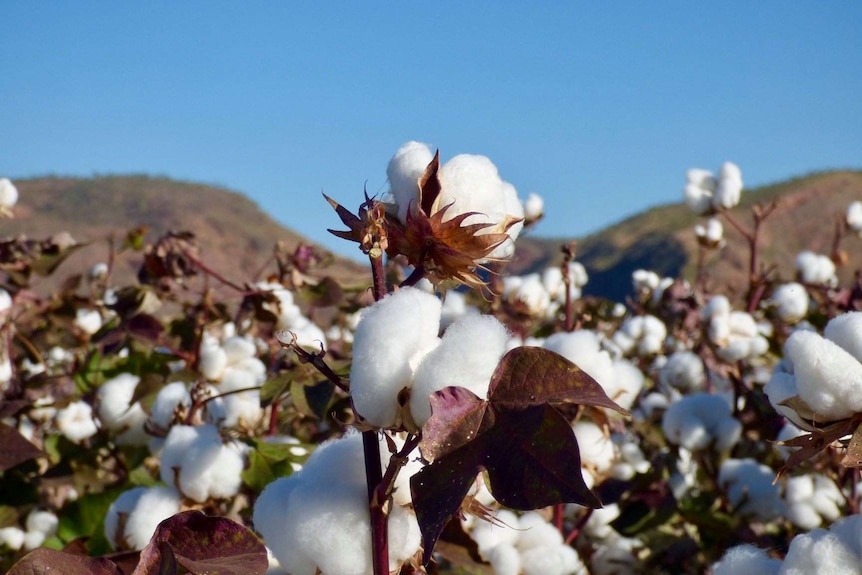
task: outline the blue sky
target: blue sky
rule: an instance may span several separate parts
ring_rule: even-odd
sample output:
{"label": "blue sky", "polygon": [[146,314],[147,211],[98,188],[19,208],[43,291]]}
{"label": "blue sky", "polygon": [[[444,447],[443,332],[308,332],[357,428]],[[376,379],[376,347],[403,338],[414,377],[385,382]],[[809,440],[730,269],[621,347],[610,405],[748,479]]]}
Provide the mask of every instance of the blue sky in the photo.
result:
{"label": "blue sky", "polygon": [[740,164],[747,187],[837,166],[862,168],[862,3],[858,2],[432,2],[38,2],[7,0],[0,5],[0,176],[19,178],[47,174],[144,173],[219,184],[244,193],[282,223],[340,252],[359,256],[354,247],[324,233],[339,222],[320,195],[322,191],[351,207],[358,205],[365,184],[370,193],[384,192],[387,160],[403,142],[416,138],[440,149],[443,160],[462,152],[487,154],[523,197],[534,191],[545,197],[548,213],[536,235],[579,237],[656,204],[679,201],[687,167],[717,168],[726,159]]}

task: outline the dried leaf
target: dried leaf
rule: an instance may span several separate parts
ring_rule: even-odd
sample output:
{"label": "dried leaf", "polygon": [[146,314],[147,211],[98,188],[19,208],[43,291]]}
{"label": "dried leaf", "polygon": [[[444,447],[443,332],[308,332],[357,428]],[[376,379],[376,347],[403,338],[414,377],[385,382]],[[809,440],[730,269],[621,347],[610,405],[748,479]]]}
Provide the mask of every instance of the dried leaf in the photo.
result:
{"label": "dried leaf", "polygon": [[789,456],[784,465],[779,471],[776,477],[776,481],[784,474],[810,458],[827,449],[835,441],[854,432],[859,426],[861,418],[857,415],[853,418],[837,422],[829,426],[811,433],[777,443],[784,446],[800,448]]}
{"label": "dried leaf", "polygon": [[862,425],[859,425],[853,433],[848,445],[844,456],[842,459],[841,464],[846,467],[862,467]]}

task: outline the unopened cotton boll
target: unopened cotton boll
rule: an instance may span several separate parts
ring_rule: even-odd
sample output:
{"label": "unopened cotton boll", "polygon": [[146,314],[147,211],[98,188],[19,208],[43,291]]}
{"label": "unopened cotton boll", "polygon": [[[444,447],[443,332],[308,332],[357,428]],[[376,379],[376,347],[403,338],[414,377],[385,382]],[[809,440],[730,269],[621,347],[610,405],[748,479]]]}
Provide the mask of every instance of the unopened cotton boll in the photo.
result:
{"label": "unopened cotton boll", "polygon": [[70,404],[65,408],[58,411],[55,417],[55,423],[58,429],[66,438],[75,443],[78,443],[96,434],[98,430],[96,423],[93,417],[92,407],[88,404],[82,401],[77,401]]}
{"label": "unopened cotton boll", "polygon": [[352,400],[356,412],[372,425],[380,427],[390,427],[395,425],[399,412],[398,395],[402,389],[411,387],[414,373],[423,357],[439,344],[438,334],[440,325],[441,304],[439,299],[418,289],[404,288],[377,302],[363,312],[354,337],[353,362],[350,375]]}
{"label": "unopened cotton boll", "polygon": [[749,545],[739,545],[728,550],[719,561],[712,566],[712,575],[778,575],[781,567],[781,560],[769,557],[765,550]]}
{"label": "unopened cotton boll", "polygon": [[800,321],[806,317],[808,313],[810,300],[806,288],[802,285],[796,282],[791,282],[777,287],[770,301],[775,307],[777,314],[781,320],[790,324],[794,324]]}
{"label": "unopened cotton boll", "polygon": [[407,214],[411,203],[418,203],[419,179],[423,176],[428,164],[433,160],[433,155],[428,145],[415,141],[411,141],[402,145],[391,159],[387,167],[387,175],[390,185],[390,191],[398,208],[398,217],[402,222],[406,222]]}
{"label": "unopened cotton boll", "polygon": [[104,533],[107,540],[114,549],[127,550],[141,550],[148,544],[159,523],[179,512],[180,502],[176,491],[167,487],[156,486],[152,487],[137,487],[123,493],[111,504],[105,517]]}
{"label": "unopened cotton boll", "polygon": [[733,446],[739,439],[742,428],[740,422],[732,417],[731,407],[725,399],[719,396],[706,393],[696,393],[682,398],[669,406],[662,419],[662,428],[669,441],[692,451],[702,450],[713,444],[717,450],[724,451]]}
{"label": "unopened cotton boll", "polygon": [[785,505],[780,494],[779,487],[773,483],[775,472],[770,468],[752,459],[736,459],[730,458],[721,463],[718,478],[718,486],[725,491],[731,504],[739,514],[763,521],[771,521],[785,512]]}
{"label": "unopened cotton boll", "polygon": [[482,399],[486,399],[491,377],[505,351],[509,336],[504,326],[495,318],[489,315],[466,316],[451,325],[445,332],[439,345],[425,356],[416,370],[410,400],[410,408],[413,419],[420,428],[431,416],[429,395],[448,386],[458,386],[466,388]]}
{"label": "unopened cotton boll", "polygon": [[102,384],[97,391],[99,417],[106,429],[119,434],[116,438],[116,442],[121,445],[145,445],[149,438],[143,427],[148,417],[139,402],[131,403],[136,388],[141,379],[137,376],[129,373],[121,373]]}

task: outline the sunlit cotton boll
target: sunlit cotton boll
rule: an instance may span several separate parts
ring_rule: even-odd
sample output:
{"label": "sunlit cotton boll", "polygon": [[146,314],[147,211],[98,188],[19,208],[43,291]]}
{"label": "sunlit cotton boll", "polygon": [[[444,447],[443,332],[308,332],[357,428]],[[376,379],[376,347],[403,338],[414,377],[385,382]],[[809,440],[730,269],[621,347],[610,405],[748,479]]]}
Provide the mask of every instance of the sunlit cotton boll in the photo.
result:
{"label": "sunlit cotton boll", "polygon": [[862,575],[862,515],[852,515],[839,520],[827,529],[816,529],[808,533],[794,537],[790,545],[781,570],[781,575],[837,574],[846,575]]}
{"label": "sunlit cotton boll", "polygon": [[[496,166],[486,156],[467,154],[462,154],[452,158],[439,169],[439,177],[442,188],[440,199],[440,206],[453,205],[446,213],[447,219],[470,212],[476,213],[465,220],[465,225],[484,223],[496,225],[511,219],[524,219],[524,208],[517,196],[517,191],[511,184],[501,179]],[[489,259],[509,259],[514,253],[514,242],[523,227],[523,221],[510,226],[506,232],[510,239],[497,247],[489,255]],[[487,233],[491,230],[482,230],[479,234]]]}
{"label": "sunlit cotton boll", "polygon": [[503,296],[509,302],[518,306],[525,312],[533,316],[546,317],[551,309],[551,296],[542,281],[541,277],[537,272],[523,276],[508,276],[503,279]]}
{"label": "sunlit cotton boll", "polygon": [[848,207],[846,214],[846,222],[849,228],[857,234],[862,235],[862,201],[853,201]]}
{"label": "sunlit cotton boll", "polygon": [[678,351],[669,356],[666,363],[661,368],[658,374],[659,382],[663,385],[671,387],[685,393],[702,390],[705,386],[707,380],[703,362],[698,355],[690,351]]}
{"label": "sunlit cotton boll", "polygon": [[629,317],[613,336],[614,343],[627,355],[649,356],[661,352],[667,333],[666,325],[654,315]]}
{"label": "sunlit cotton boll", "polygon": [[[372,573],[369,517],[361,434],[350,434],[344,437],[322,444],[312,455],[301,470],[286,478],[279,478],[265,488],[256,502],[253,517],[254,525],[282,566],[293,575],[312,575],[318,570],[327,575],[368,575]],[[414,514],[400,505],[394,505],[388,520],[390,571],[397,570],[400,563],[415,554],[420,545],[420,531]]]}
{"label": "sunlit cotton boll", "polygon": [[710,218],[706,223],[706,225],[699,224],[695,226],[695,234],[699,242],[703,245],[709,247],[716,247],[722,244],[723,236],[723,227],[720,221],[715,218]]}
{"label": "sunlit cotton boll", "polygon": [[581,420],[574,424],[573,429],[579,448],[582,465],[589,469],[593,469],[599,474],[605,474],[610,470],[615,458],[614,446],[609,435],[591,421]]}
{"label": "sunlit cotton boll", "polygon": [[718,486],[726,492],[729,502],[734,508],[736,513],[762,521],[770,521],[785,513],[785,505],[780,493],[778,485],[772,484],[776,474],[772,469],[750,458],[742,459],[736,459],[730,458],[721,463],[718,476]]}
{"label": "sunlit cotton boll", "polygon": [[107,540],[114,549],[127,550],[141,550],[147,545],[159,524],[164,520],[179,512],[180,502],[176,491],[167,487],[155,486],[153,487],[137,487],[123,493],[111,504],[105,517],[104,533]]}
{"label": "sunlit cotton boll", "polygon": [[398,208],[398,216],[401,222],[406,222],[410,204],[418,202],[419,180],[423,175],[428,165],[433,160],[433,153],[426,144],[414,141],[410,141],[401,146],[391,159],[387,167],[387,175],[390,185],[390,192]]}
{"label": "sunlit cotton boll", "polygon": [[833,287],[837,284],[837,280],[835,264],[829,257],[809,251],[802,251],[797,255],[796,262],[796,267],[799,278],[803,283],[823,285]]}
{"label": "sunlit cotton boll", "polygon": [[404,288],[377,302],[363,312],[354,337],[353,363],[350,376],[352,401],[357,413],[372,425],[380,427],[394,426],[399,415],[398,395],[402,389],[411,387],[414,373],[424,356],[439,344],[438,334],[440,325],[441,304],[439,299],[418,289]]}
{"label": "sunlit cotton boll", "polygon": [[19,196],[17,188],[14,185],[8,178],[0,178],[0,213],[11,214],[11,208],[14,207],[18,200]]}
{"label": "sunlit cotton boll", "polygon": [[232,444],[224,444],[216,428],[211,425],[192,426],[176,425],[171,429],[162,448],[160,473],[162,481],[169,485],[176,486],[186,496],[197,502],[201,503],[211,498],[222,499],[231,497],[238,492],[241,482],[240,475],[244,466],[244,459],[239,447]]}
{"label": "sunlit cotton boll", "polygon": [[10,550],[17,551],[21,549],[25,543],[26,533],[20,527],[14,526],[0,528],[0,550],[4,547]]}
{"label": "sunlit cotton boll", "polygon": [[791,324],[797,323],[803,319],[808,315],[810,301],[806,288],[802,285],[796,282],[791,282],[782,285],[777,288],[772,295],[771,302],[775,309],[777,314],[782,321]]}
{"label": "sunlit cotton boll", "polygon": [[689,208],[696,214],[700,215],[708,213],[712,207],[712,197],[717,185],[717,182],[713,174],[707,170],[694,168],[687,171],[686,176],[686,184],[684,188],[684,195],[685,201]]}
{"label": "sunlit cotton boll", "polygon": [[154,424],[163,429],[168,429],[173,421],[175,414],[179,408],[189,408],[192,402],[191,396],[185,383],[181,382],[173,382],[166,385],[159,391],[151,408],[151,414],[150,419]]}
{"label": "sunlit cotton boll", "polygon": [[92,407],[88,404],[82,401],[77,401],[70,404],[66,407],[58,411],[55,417],[55,424],[60,432],[68,439],[75,443],[79,443],[84,440],[95,435],[98,430],[96,423],[93,417]]}
{"label": "sunlit cotton boll", "polygon": [[716,210],[725,210],[733,208],[739,204],[743,187],[741,171],[737,165],[731,162],[725,162],[721,167],[719,173],[718,182],[714,194],[712,202],[713,206]]}
{"label": "sunlit cotton boll", "polygon": [[541,218],[544,213],[544,201],[542,197],[535,193],[530,193],[524,202],[524,213],[527,221],[535,221]]}
{"label": "sunlit cotton boll", "polygon": [[509,337],[505,327],[495,318],[489,315],[466,316],[451,325],[445,332],[439,345],[425,356],[416,370],[410,400],[410,409],[415,423],[420,427],[432,416],[429,399],[430,394],[452,385],[466,388],[482,399],[486,398],[491,377],[505,351]]}
{"label": "sunlit cotton boll", "polygon": [[712,566],[712,575],[778,575],[781,567],[781,560],[769,557],[765,550],[749,545],[740,545],[729,549],[719,561]]}
{"label": "sunlit cotton boll", "polygon": [[733,446],[739,439],[742,428],[740,422],[733,418],[730,404],[721,396],[704,393],[698,393],[683,397],[669,406],[663,417],[662,428],[669,441],[692,451],[702,450],[714,444],[717,450],[724,451]]}
{"label": "sunlit cotton boll", "polygon": [[89,335],[95,334],[102,326],[102,317],[98,310],[91,309],[79,308],[76,312],[75,324],[80,330]]}
{"label": "sunlit cotton boll", "polygon": [[844,504],[845,498],[832,480],[820,474],[810,474],[788,478],[785,485],[785,499],[787,506],[787,518],[795,525],[807,531],[818,527],[824,522],[830,523],[838,519],[841,515],[840,507]]}
{"label": "sunlit cotton boll", "polygon": [[114,441],[121,445],[145,445],[150,437],[144,430],[144,424],[148,417],[139,402],[131,403],[136,388],[141,379],[137,376],[129,373],[122,373],[110,379],[100,386],[97,392],[98,404],[97,412],[101,421],[108,430],[119,434]]}

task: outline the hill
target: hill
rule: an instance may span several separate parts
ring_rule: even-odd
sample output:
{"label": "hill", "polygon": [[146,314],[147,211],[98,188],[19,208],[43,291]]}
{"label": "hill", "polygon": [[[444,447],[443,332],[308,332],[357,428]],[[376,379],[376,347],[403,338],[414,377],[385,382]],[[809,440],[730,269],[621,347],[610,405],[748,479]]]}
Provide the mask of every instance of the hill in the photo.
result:
{"label": "hill", "polygon": [[[71,256],[60,271],[60,276],[88,270],[94,263],[107,261],[109,250],[106,238],[113,235],[120,243],[128,231],[139,226],[147,226],[146,241],[154,242],[169,230],[193,232],[200,247],[200,258],[211,268],[232,281],[240,283],[254,279],[270,260],[276,242],[282,241],[291,250],[301,243],[313,243],[274,221],[253,202],[239,193],[207,185],[175,181],[167,178],[143,176],[107,176],[91,178],[49,177],[15,181],[20,199],[14,210],[14,219],[0,221],[0,236],[24,235],[32,239],[41,239],[66,231],[78,242],[92,242],[96,244]],[[118,259],[114,271],[116,281],[127,282],[136,274],[142,259],[140,253]],[[336,258],[338,272],[354,277],[360,267],[350,261]]]}
{"label": "hill", "polygon": [[[693,278],[696,264],[697,246],[693,227],[704,219],[695,215],[682,203],[657,206],[577,241],[577,259],[585,265],[590,277],[584,292],[622,302],[632,292],[631,275],[635,269],[646,268],[665,276]],[[862,200],[862,171],[836,171],[818,173],[755,189],[744,191],[740,205],[731,212],[732,217],[748,229],[753,225],[751,208],[758,203],[766,204],[774,199],[778,201],[777,208],[764,223],[760,234],[761,260],[765,265],[776,265],[775,276],[785,280],[794,278],[795,255],[806,249],[829,255],[832,247],[835,223],[844,218],[847,207],[853,200]],[[710,279],[717,285],[730,285],[730,297],[743,293],[747,284],[748,248],[743,237],[723,219],[726,246],[708,255],[707,264]],[[510,269],[513,273],[527,273],[561,261],[560,246],[570,240],[526,237],[519,240],[518,254]],[[862,244],[857,237],[847,237],[842,244],[850,258],[839,274],[842,283],[850,280],[855,270],[862,269]]]}

